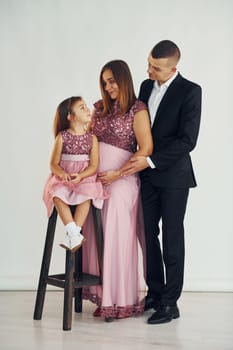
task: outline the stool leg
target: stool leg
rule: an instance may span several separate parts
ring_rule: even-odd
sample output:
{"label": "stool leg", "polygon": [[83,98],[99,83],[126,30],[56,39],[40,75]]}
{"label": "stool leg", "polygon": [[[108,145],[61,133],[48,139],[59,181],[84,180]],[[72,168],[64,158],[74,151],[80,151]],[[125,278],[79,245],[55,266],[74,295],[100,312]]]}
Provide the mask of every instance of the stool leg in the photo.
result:
{"label": "stool leg", "polygon": [[75,258],[75,254],[70,251],[66,250],[66,264],[65,279],[64,294],[64,298],[63,319],[63,330],[71,330],[72,316],[72,301],[74,293],[74,278]]}
{"label": "stool leg", "polygon": [[[81,278],[82,276],[82,246],[75,254],[75,275],[77,279]],[[80,313],[82,312],[82,288],[76,288],[75,291],[75,312]]]}
{"label": "stool leg", "polygon": [[56,225],[57,217],[57,212],[55,208],[54,208],[53,212],[49,219],[48,223],[45,243],[43,256],[40,274],[38,286],[35,306],[34,311],[34,317],[32,317],[36,320],[40,320],[42,316],[44,302],[47,283],[47,279],[49,271],[50,264],[53,244]]}
{"label": "stool leg", "polygon": [[95,236],[97,249],[98,257],[99,268],[100,276],[101,282],[102,280],[102,269],[103,251],[103,228],[102,223],[101,210],[96,208],[93,205],[92,207],[92,212],[94,221],[95,231]]}

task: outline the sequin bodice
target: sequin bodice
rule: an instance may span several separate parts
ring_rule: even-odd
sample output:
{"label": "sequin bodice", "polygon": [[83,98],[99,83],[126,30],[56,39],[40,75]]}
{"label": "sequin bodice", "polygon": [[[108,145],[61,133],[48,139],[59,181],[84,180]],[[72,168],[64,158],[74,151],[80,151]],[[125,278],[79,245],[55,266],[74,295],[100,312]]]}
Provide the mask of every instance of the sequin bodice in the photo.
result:
{"label": "sequin bodice", "polygon": [[83,135],[75,135],[71,134],[68,130],[63,130],[61,133],[63,141],[62,153],[65,154],[90,154],[90,151],[92,147],[92,135],[89,131]]}
{"label": "sequin bodice", "polygon": [[137,99],[128,112],[123,115],[124,116],[120,115],[120,107],[117,101],[114,103],[112,113],[107,114],[105,117],[102,117],[103,106],[102,99],[94,104],[95,110],[93,117],[93,133],[97,136],[98,140],[103,142],[126,150],[131,152],[135,152],[137,144],[134,132],[133,127],[134,116],[136,112],[147,109],[146,105],[142,102]]}

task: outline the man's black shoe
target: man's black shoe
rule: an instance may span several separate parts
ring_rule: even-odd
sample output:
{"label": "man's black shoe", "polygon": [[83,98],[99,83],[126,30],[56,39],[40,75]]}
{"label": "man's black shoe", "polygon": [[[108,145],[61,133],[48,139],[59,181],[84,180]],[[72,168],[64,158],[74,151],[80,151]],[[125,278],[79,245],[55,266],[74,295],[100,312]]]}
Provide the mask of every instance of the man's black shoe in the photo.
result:
{"label": "man's black shoe", "polygon": [[155,313],[152,314],[152,315],[147,321],[148,324],[159,324],[166,323],[172,321],[172,319],[175,319],[180,317],[179,309],[178,309],[177,305],[173,305],[175,306],[160,306]]}
{"label": "man's black shoe", "polygon": [[159,306],[159,302],[154,299],[153,297],[148,297],[148,295],[145,299],[144,311],[147,311],[153,308],[154,308],[156,311]]}

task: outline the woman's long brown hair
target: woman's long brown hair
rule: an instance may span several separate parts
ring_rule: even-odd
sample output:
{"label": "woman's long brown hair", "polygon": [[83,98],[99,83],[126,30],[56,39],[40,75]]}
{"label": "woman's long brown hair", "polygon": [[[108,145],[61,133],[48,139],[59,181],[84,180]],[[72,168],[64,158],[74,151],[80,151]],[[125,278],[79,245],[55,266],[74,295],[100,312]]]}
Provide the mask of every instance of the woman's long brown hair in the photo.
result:
{"label": "woman's long brown hair", "polygon": [[127,63],[121,60],[113,60],[104,65],[101,71],[100,76],[100,85],[101,93],[103,100],[103,105],[104,107],[102,116],[104,116],[110,112],[111,112],[114,101],[110,97],[108,93],[105,90],[103,78],[103,73],[107,70],[111,70],[114,78],[119,88],[119,94],[118,101],[119,99],[121,113],[122,115],[128,111],[136,100],[131,73],[127,64]]}

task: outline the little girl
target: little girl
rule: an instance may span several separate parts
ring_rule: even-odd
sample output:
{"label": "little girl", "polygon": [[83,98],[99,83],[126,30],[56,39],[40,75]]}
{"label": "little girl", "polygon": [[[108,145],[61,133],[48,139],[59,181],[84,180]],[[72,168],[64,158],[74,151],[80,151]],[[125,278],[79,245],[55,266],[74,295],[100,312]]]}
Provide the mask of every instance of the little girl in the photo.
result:
{"label": "little girl", "polygon": [[[54,122],[54,128],[55,142],[50,163],[51,173],[46,183],[43,194],[43,199],[47,208],[49,218],[55,206],[58,213],[66,229],[66,235],[64,241],[59,245],[74,252],[81,246],[84,239],[81,230],[89,211],[91,200],[96,207],[101,209],[103,204],[103,200],[106,196],[101,183],[96,181],[96,173],[98,166],[99,157],[98,150],[98,142],[96,136],[87,131],[87,126],[91,119],[90,111],[81,97],[78,96],[69,98],[60,103],[57,109]],[[73,217],[69,205],[77,205]]]}

